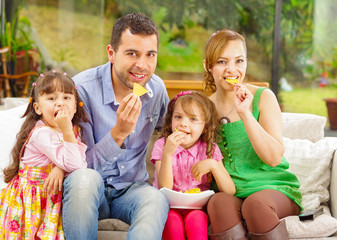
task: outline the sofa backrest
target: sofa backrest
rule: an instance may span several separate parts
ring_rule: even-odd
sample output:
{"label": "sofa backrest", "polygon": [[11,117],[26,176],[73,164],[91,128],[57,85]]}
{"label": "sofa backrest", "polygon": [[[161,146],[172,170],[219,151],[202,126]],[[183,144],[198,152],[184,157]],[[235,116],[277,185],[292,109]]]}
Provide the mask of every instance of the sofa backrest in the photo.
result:
{"label": "sofa backrest", "polygon": [[[324,128],[327,118],[311,114],[293,113],[282,113],[283,123],[283,132],[284,136],[293,139],[307,139],[313,142],[320,140],[324,137]],[[9,162],[10,152],[14,144],[16,135],[22,123],[23,119],[20,118],[26,109],[27,104],[23,101],[20,105],[10,109],[0,111],[0,154],[0,189],[4,186],[2,179],[2,169],[7,166]],[[156,132],[152,136],[149,146],[146,161],[147,167],[150,177],[150,181],[152,184],[154,177],[154,166],[150,161],[152,149],[154,141],[158,139],[160,133]],[[16,104],[7,103],[14,107]]]}
{"label": "sofa backrest", "polygon": [[327,119],[325,117],[312,114],[300,113],[292,113],[282,112],[283,132],[283,136],[292,139],[306,139],[311,141],[316,142],[324,138],[324,130],[326,123]]}

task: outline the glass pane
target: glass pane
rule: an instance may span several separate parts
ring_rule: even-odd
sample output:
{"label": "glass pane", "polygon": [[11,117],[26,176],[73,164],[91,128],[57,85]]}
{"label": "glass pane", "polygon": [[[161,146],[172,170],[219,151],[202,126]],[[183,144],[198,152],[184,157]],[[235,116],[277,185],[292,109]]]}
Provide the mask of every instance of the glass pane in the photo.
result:
{"label": "glass pane", "polygon": [[66,68],[75,73],[84,69],[102,64],[107,61],[105,50],[109,41],[111,29],[116,19],[120,16],[133,11],[142,12],[151,17],[160,29],[160,41],[157,71],[163,78],[171,78],[176,79],[183,78],[200,79],[203,71],[202,61],[204,48],[207,40],[211,33],[220,28],[226,27],[240,32],[247,37],[249,43],[248,48],[249,65],[248,72],[251,78],[269,82],[270,78],[274,1],[230,1],[218,0],[214,1],[196,0],[183,1],[179,0],[141,0],[137,1],[107,0],[96,0],[92,1],[82,0],[27,0],[26,7],[22,9],[21,14],[27,16],[36,30],[47,65],[54,65]]}
{"label": "glass pane", "polygon": [[[45,58],[47,66],[59,66],[74,73],[105,63],[107,59],[105,50],[110,38],[111,28],[118,17],[130,12],[142,12],[151,17],[160,29],[160,41],[157,71],[163,78],[181,79],[186,78],[194,79],[200,78],[203,71],[202,61],[204,48],[208,38],[215,30],[225,27],[239,32],[246,37],[248,46],[248,79],[254,81],[271,81],[271,64],[273,52],[273,40],[275,5],[275,0],[175,0],[140,0],[134,1],[112,0],[27,0],[25,6],[19,14],[28,17],[36,32],[36,37]],[[335,39],[337,22],[334,14],[336,7],[333,0],[283,0],[282,8],[279,77],[283,77],[293,84],[310,84],[325,71],[333,70],[333,61],[336,61]]]}

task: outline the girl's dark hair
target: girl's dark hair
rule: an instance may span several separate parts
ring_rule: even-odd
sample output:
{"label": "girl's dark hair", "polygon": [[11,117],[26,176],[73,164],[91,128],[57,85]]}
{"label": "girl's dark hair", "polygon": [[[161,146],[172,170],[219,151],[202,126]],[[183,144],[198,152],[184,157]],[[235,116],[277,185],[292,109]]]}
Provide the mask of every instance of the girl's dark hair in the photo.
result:
{"label": "girl's dark hair", "polygon": [[16,143],[13,148],[11,152],[12,159],[10,165],[4,169],[4,179],[6,183],[7,183],[18,174],[19,167],[21,155],[20,154],[25,142],[29,135],[31,131],[35,126],[37,121],[41,119],[42,116],[37,114],[33,106],[34,102],[36,102],[39,96],[46,94],[52,93],[58,90],[59,91],[66,93],[74,94],[76,99],[77,107],[76,112],[72,120],[73,126],[79,126],[79,135],[82,136],[82,131],[80,125],[80,121],[87,122],[87,119],[83,107],[79,106],[80,99],[75,85],[73,81],[70,77],[63,73],[53,71],[40,75],[40,76],[33,85],[30,94],[29,103],[25,112],[22,117],[26,117],[16,138]]}
{"label": "girl's dark hair", "polygon": [[130,13],[118,19],[117,20],[114,25],[112,31],[110,43],[114,51],[117,51],[120,44],[122,33],[127,29],[129,29],[132,34],[136,34],[146,36],[153,35],[155,34],[157,38],[157,43],[158,45],[159,33],[158,35],[158,30],[155,24],[150,18],[143,14],[139,13]]}
{"label": "girl's dark hair", "polygon": [[218,60],[229,41],[236,40],[241,41],[244,46],[246,51],[247,56],[247,50],[245,38],[237,32],[227,29],[222,29],[213,33],[208,40],[205,50],[205,68],[208,69],[204,72],[203,81],[203,85],[206,92],[214,93],[216,90],[216,88],[212,73],[211,74],[210,70]]}
{"label": "girl's dark hair", "polygon": [[191,91],[191,93],[176,97],[172,98],[169,102],[164,124],[161,135],[161,137],[165,137],[165,140],[172,132],[172,117],[174,109],[177,103],[180,103],[182,107],[184,112],[189,115],[194,115],[192,106],[196,106],[200,111],[202,115],[202,120],[204,121],[205,125],[203,132],[200,137],[201,142],[207,143],[207,149],[206,154],[208,158],[212,158],[212,156],[214,149],[214,145],[218,140],[218,134],[220,125],[219,122],[219,117],[216,108],[214,104],[207,96],[200,92],[195,91]]}

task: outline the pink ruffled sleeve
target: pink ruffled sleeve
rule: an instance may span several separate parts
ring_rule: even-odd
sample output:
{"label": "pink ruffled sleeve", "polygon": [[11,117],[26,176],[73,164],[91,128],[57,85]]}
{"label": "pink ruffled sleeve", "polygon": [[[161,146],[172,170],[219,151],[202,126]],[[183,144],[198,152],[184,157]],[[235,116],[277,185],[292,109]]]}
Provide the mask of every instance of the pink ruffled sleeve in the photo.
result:
{"label": "pink ruffled sleeve", "polygon": [[219,148],[217,144],[216,143],[214,149],[213,158],[217,161],[219,161],[223,159],[223,156],[220,149]]}
{"label": "pink ruffled sleeve", "polygon": [[161,160],[162,158],[163,149],[165,144],[165,139],[164,137],[159,139],[154,143],[154,144],[152,152],[151,161],[154,165],[156,160]]}
{"label": "pink ruffled sleeve", "polygon": [[72,172],[80,168],[87,168],[86,156],[85,154],[87,147],[85,144],[79,141],[77,144],[64,141],[61,136],[62,135],[57,133],[48,127],[42,127],[35,130],[32,135],[29,143],[33,151],[33,147],[37,151],[38,151],[44,155],[48,160],[54,163],[54,164],[67,172]]}

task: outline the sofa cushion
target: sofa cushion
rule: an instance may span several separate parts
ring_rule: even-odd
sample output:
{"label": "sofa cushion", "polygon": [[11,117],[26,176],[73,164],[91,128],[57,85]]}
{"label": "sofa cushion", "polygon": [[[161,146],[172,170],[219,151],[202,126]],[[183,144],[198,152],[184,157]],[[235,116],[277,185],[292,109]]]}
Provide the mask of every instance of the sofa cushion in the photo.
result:
{"label": "sofa cushion", "polygon": [[126,223],[118,219],[103,219],[98,222],[98,228],[99,230],[114,231],[128,231],[128,230],[130,226]]}
{"label": "sofa cushion", "polygon": [[25,104],[14,108],[6,110],[0,111],[0,133],[1,131],[0,143],[0,189],[4,188],[6,185],[3,180],[3,174],[2,170],[8,166],[11,152],[16,140],[16,135],[19,131],[24,119],[21,117],[26,110],[27,104]]}
{"label": "sofa cushion", "polygon": [[284,138],[285,154],[284,154],[290,165],[289,171],[294,173],[297,177],[300,183],[300,190],[303,196],[302,203],[304,210],[314,209],[324,205],[324,214],[316,218],[312,221],[299,221],[298,216],[290,216],[285,218],[290,239],[316,237],[326,237],[331,235],[337,231],[337,219],[331,217],[328,207],[325,207],[329,200],[329,188],[331,173],[331,162],[333,158],[335,150],[337,149],[337,138],[325,138],[315,142],[303,139],[294,139]]}
{"label": "sofa cushion", "polygon": [[333,216],[336,217],[337,217],[337,178],[337,151],[335,151],[334,155],[334,159],[332,165],[331,172],[333,173],[331,177],[330,188],[330,203],[329,201],[330,210]]}
{"label": "sofa cushion", "polygon": [[288,113],[282,112],[283,130],[283,136],[292,139],[306,139],[315,142],[319,140],[324,138],[324,130],[326,123],[326,118],[318,115],[301,113]]}
{"label": "sofa cushion", "polygon": [[302,203],[304,210],[315,209],[319,207],[320,205],[329,201],[329,191],[328,187],[330,182],[331,172],[331,162],[334,152],[337,147],[337,138],[325,138],[314,143],[308,140],[298,139],[293,140],[288,138],[284,138],[285,151],[284,155],[288,161],[290,166],[288,170],[296,175],[300,183],[300,190],[302,194]]}
{"label": "sofa cushion", "polygon": [[330,215],[328,207],[324,207],[324,213],[313,220],[299,221],[299,216],[290,216],[285,218],[287,228],[289,235],[291,239],[306,238],[318,238],[331,236],[333,234],[337,231],[337,220]]}

